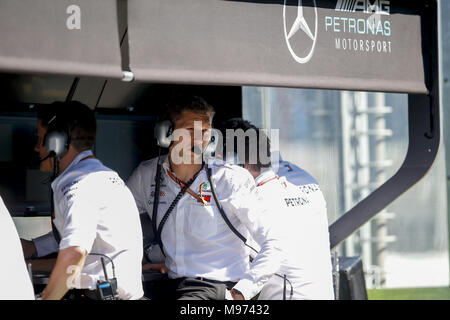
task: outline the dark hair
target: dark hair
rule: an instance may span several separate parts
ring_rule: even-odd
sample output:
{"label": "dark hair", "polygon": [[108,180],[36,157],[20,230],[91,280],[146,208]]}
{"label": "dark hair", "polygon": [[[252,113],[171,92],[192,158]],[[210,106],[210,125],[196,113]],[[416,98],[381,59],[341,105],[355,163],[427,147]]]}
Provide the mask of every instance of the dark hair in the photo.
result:
{"label": "dark hair", "polygon": [[97,127],[94,112],[87,106],[77,101],[63,102],[58,101],[49,105],[45,105],[38,107],[37,114],[37,118],[41,121],[41,125],[47,128],[66,131],[69,135],[70,143],[78,152],[91,149],[93,147],[95,140]]}
{"label": "dark hair", "polygon": [[[253,130],[256,132],[257,144],[257,163],[249,163],[250,157],[250,139],[247,135],[245,138],[245,157],[244,162],[255,170],[255,168],[258,172],[262,168],[266,168],[271,166],[270,157],[271,154],[270,149],[270,140],[266,133],[254,125],[249,121],[245,120],[241,118],[232,118],[221,123],[218,128],[221,132],[223,136],[223,148],[224,152],[228,153],[232,151],[227,149],[226,142],[227,139],[226,134],[226,129],[231,129],[235,130],[242,129],[245,133],[249,130]],[[260,151],[263,147],[267,153],[268,162],[262,162],[261,155]],[[234,150],[232,150],[235,154],[238,154],[237,138],[235,136],[234,141]]]}
{"label": "dark hair", "polygon": [[215,111],[213,107],[202,98],[197,96],[191,95],[182,95],[180,94],[171,99],[167,105],[166,113],[164,118],[172,121],[173,123],[180,119],[183,111],[188,111],[199,114],[203,114],[210,117],[211,119],[214,117]]}

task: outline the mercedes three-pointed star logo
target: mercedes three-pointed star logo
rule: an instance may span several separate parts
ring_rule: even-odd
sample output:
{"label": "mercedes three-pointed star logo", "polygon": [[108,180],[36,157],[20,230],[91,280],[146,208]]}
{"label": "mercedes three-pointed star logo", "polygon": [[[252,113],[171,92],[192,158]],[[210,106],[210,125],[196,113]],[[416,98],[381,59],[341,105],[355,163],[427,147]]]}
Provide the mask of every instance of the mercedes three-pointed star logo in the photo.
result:
{"label": "mercedes three-pointed star logo", "polygon": [[[284,0],[283,14],[284,26],[284,33],[286,42],[289,50],[294,59],[299,63],[304,64],[308,62],[312,58],[314,51],[316,43],[317,37],[318,21],[316,1],[312,0],[314,5],[315,17],[314,33],[313,33],[304,16],[303,5],[302,0],[298,0],[297,12],[297,16],[290,29],[287,25],[288,21],[286,19],[286,4],[287,0]],[[291,41],[295,41],[295,36],[300,29],[311,39],[312,43],[307,43],[301,44],[310,49],[306,51],[309,53],[305,56],[298,56],[295,52],[291,45]],[[289,33],[287,30],[289,29]]]}

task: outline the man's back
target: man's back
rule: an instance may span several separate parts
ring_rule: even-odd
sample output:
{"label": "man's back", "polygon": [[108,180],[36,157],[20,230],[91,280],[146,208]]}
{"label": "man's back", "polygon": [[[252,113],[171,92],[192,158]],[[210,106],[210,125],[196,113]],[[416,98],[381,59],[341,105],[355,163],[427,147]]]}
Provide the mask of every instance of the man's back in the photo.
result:
{"label": "man's back", "polygon": [[[80,246],[89,253],[83,268],[79,287],[95,289],[95,284],[98,279],[104,279],[104,272],[98,254],[105,255],[113,260],[118,283],[118,294],[121,299],[137,299],[143,296],[141,277],[142,245],[142,233],[137,209],[131,193],[117,173],[106,167],[98,159],[88,159],[79,161],[75,159],[73,164],[51,185],[54,190],[55,206],[55,225],[61,234],[60,250],[72,246]],[[106,257],[105,261],[108,277],[113,278],[112,264]],[[79,158],[87,156],[82,153]]]}
{"label": "man's back", "polygon": [[[329,242],[328,226],[325,201],[318,185],[312,184],[297,186],[287,181],[285,177],[273,178],[275,175],[271,170],[257,178],[258,193],[261,200],[268,207],[272,226],[276,229],[283,244],[284,261],[278,274],[282,276],[286,275],[289,281],[286,285],[286,296],[289,300],[290,282],[294,289],[293,299],[334,299],[332,280],[331,258]],[[272,277],[268,285],[264,287],[260,295],[260,299],[282,299],[282,289],[280,285],[281,277]],[[263,180],[268,180],[264,184]]]}

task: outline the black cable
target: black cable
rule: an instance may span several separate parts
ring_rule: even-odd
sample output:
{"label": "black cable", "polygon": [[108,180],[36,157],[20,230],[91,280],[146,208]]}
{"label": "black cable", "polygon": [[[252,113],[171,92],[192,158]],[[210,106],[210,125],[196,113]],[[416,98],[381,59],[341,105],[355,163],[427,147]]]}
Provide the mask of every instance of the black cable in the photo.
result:
{"label": "black cable", "polygon": [[[108,81],[108,79],[106,79],[103,83],[102,88],[98,97],[96,103],[94,107],[94,110],[96,110],[98,106],[103,94]],[[128,28],[126,28],[124,33],[120,41],[120,48],[122,47],[124,40],[127,34]]]}
{"label": "black cable", "polygon": [[[103,257],[108,259],[111,263],[113,274],[113,278],[116,278],[115,270],[115,266],[113,260],[109,257],[107,255],[96,253],[88,253],[88,255],[91,255]],[[102,262],[106,280],[108,280],[107,277],[106,268],[103,261]],[[119,252],[116,256],[121,253],[125,251],[124,249],[123,251]]]}
{"label": "black cable", "polygon": [[80,79],[79,77],[75,77],[65,101],[66,103],[71,101],[74,95],[76,89],[78,85]]}
{"label": "black cable", "polygon": [[[194,175],[183,187],[172,202],[168,209],[167,210],[160,223],[157,230],[156,238],[163,254],[165,257],[165,253],[164,251],[161,237],[162,231],[163,228],[170,214],[186,191],[192,184],[195,180],[203,168],[203,164],[199,171],[197,171]],[[159,195],[159,190],[155,190],[155,194],[158,193]]]}
{"label": "black cable", "polygon": [[260,252],[254,248],[246,243],[247,239],[234,227],[226,214],[217,196],[214,185],[211,178],[212,174],[212,169],[209,167],[207,167],[207,174],[209,182],[210,182],[211,192],[221,215],[227,225],[236,236],[243,241],[244,245],[245,245],[256,253]]}
{"label": "black cable", "polygon": [[59,171],[59,160],[58,156],[54,155],[53,157],[54,161],[53,170],[52,182],[57,178]]}
{"label": "black cable", "polygon": [[51,184],[57,178],[59,171],[59,159],[55,154],[53,157],[53,173],[50,182],[49,186],[50,188],[50,195],[51,215],[51,223],[53,235],[55,239],[58,244],[59,245],[61,241],[61,236],[54,223],[55,215],[54,195],[53,189]]}
{"label": "black cable", "polygon": [[108,281],[108,277],[105,264],[104,259],[105,258],[101,257],[101,261],[103,270],[104,272],[105,280]]}
{"label": "black cable", "polygon": [[287,300],[284,298],[286,298],[285,294],[286,288],[286,282],[288,282],[291,288],[290,293],[290,300],[292,300],[293,294],[293,286],[291,282],[287,279],[286,275],[282,275],[275,273],[275,275],[283,279],[284,281],[284,285],[283,300]]}
{"label": "black cable", "polygon": [[109,80],[105,80],[102,86],[102,88],[100,92],[99,96],[94,107],[94,110],[96,110],[98,106],[100,101],[103,94],[108,81]]}
{"label": "black cable", "polygon": [[157,169],[155,177],[155,183],[154,200],[153,204],[152,221],[152,227],[154,235],[154,241],[152,242],[158,242],[159,244],[159,240],[157,237],[157,217],[159,202],[160,191],[161,175],[162,171],[161,154],[161,147],[159,147],[158,150],[158,154]]}

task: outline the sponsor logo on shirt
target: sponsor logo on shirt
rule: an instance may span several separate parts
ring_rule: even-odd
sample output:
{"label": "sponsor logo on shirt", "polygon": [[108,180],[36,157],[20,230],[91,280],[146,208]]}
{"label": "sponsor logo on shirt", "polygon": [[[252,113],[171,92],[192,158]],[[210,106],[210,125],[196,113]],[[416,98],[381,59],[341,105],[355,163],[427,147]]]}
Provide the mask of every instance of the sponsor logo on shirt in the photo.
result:
{"label": "sponsor logo on shirt", "polygon": [[[166,187],[166,185],[161,183],[164,181],[164,176],[161,176],[160,179],[160,183],[161,181],[160,187]],[[152,186],[150,187],[155,187],[155,183],[154,183],[150,185]],[[155,179],[154,177],[152,181],[156,180]]]}
{"label": "sponsor logo on shirt", "polygon": [[252,183],[250,179],[249,179],[244,183],[244,187],[246,188],[249,188]]}
{"label": "sponsor logo on shirt", "polygon": [[292,172],[293,170],[293,168],[289,165],[285,164],[287,165],[283,165],[288,169],[288,172]]}
{"label": "sponsor logo on shirt", "polygon": [[317,184],[307,184],[309,185],[305,185],[299,186],[300,192],[307,194],[309,194],[320,190],[319,185]]}
{"label": "sponsor logo on shirt", "polygon": [[[168,186],[164,184],[161,184],[160,186],[161,188],[165,188]],[[153,184],[152,183],[151,188],[155,188],[155,184]]]}
{"label": "sponsor logo on shirt", "polygon": [[108,179],[111,183],[119,186],[123,186],[124,184],[123,180],[117,177],[109,177]]}
{"label": "sponsor logo on shirt", "polygon": [[80,180],[75,180],[65,185],[61,188],[61,192],[63,195],[64,197],[69,191],[73,191],[79,189],[75,185],[79,183]]}
{"label": "sponsor logo on shirt", "polygon": [[208,182],[204,182],[200,184],[199,189],[199,196],[202,201],[204,205],[206,205],[210,204],[212,194],[211,189],[210,183]]}
{"label": "sponsor logo on shirt", "polygon": [[[163,197],[167,196],[167,193],[165,191],[161,190],[159,194],[161,196],[159,197]],[[151,193],[151,197],[154,197],[155,193],[153,190]]]}
{"label": "sponsor logo on shirt", "polygon": [[244,188],[249,189],[250,194],[252,191],[253,193],[253,191],[256,187],[254,181],[255,180],[252,180],[248,179],[244,184]]}
{"label": "sponsor logo on shirt", "polygon": [[286,198],[284,199],[286,203],[287,207],[294,207],[301,206],[305,205],[309,203],[309,200],[305,198],[301,197],[297,197],[293,198]]}
{"label": "sponsor logo on shirt", "polygon": [[[151,200],[149,200],[148,203],[149,205],[153,205],[154,203],[153,199]],[[159,201],[158,204],[167,204],[167,202],[165,201]]]}
{"label": "sponsor logo on shirt", "polygon": [[76,196],[76,195],[75,191],[78,190],[78,186],[76,185],[81,181],[79,180],[75,180],[63,186],[61,189],[62,196],[65,197],[66,201],[70,201],[72,198]]}

